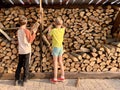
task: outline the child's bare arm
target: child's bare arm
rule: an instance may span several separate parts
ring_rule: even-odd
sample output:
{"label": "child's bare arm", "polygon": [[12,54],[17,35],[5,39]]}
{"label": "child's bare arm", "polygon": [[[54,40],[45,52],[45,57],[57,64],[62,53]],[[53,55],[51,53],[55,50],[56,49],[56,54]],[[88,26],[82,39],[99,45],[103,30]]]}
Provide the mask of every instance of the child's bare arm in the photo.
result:
{"label": "child's bare arm", "polygon": [[50,27],[48,30],[47,36],[49,40],[50,39],[51,39],[50,33],[51,29]]}
{"label": "child's bare arm", "polygon": [[44,35],[46,33],[50,30],[48,29],[52,29],[52,28],[54,24],[54,23],[50,24],[43,32]]}

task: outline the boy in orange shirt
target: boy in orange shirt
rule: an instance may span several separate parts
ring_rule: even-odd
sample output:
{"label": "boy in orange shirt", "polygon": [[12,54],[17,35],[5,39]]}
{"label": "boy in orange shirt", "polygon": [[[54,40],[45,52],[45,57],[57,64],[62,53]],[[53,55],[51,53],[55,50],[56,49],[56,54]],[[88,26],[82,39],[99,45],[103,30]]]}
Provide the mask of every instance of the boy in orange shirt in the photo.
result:
{"label": "boy in orange shirt", "polygon": [[35,38],[36,35],[35,35],[37,31],[38,30],[28,30],[26,26],[27,24],[27,18],[25,16],[21,16],[20,19],[20,27],[17,32],[18,40],[18,46],[19,60],[17,68],[15,74],[15,85],[18,85],[19,83],[20,78],[21,68],[23,67],[24,72],[23,75],[23,84],[22,82],[23,86],[25,81],[26,82],[28,78],[29,70],[29,62],[31,51],[31,44]]}

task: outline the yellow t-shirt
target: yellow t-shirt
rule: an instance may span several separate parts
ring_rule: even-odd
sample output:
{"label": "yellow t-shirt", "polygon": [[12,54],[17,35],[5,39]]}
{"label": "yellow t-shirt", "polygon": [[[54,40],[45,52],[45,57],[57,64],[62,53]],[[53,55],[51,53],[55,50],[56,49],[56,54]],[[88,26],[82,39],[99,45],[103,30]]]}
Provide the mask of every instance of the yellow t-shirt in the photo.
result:
{"label": "yellow t-shirt", "polygon": [[65,28],[55,28],[50,31],[50,36],[52,36],[52,47],[62,47],[62,44],[65,31]]}

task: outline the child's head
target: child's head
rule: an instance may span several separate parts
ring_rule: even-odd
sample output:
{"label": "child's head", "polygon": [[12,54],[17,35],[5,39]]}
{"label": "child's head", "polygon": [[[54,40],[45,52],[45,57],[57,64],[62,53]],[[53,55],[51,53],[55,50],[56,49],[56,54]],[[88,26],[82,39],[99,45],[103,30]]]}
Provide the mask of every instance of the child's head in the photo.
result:
{"label": "child's head", "polygon": [[62,17],[57,17],[55,21],[55,25],[62,25],[63,23],[62,19],[60,18]]}
{"label": "child's head", "polygon": [[24,25],[27,24],[27,18],[24,16],[20,16],[19,20],[20,24],[20,25]]}

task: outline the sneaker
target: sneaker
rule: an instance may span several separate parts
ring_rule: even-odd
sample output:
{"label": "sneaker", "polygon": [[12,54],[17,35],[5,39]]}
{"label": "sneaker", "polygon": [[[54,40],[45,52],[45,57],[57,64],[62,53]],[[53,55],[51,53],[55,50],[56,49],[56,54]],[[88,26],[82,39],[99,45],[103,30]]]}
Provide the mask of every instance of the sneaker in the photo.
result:
{"label": "sneaker", "polygon": [[58,82],[64,82],[65,80],[65,78],[58,78]]}
{"label": "sneaker", "polygon": [[50,82],[56,84],[57,82],[57,80],[51,79],[50,78]]}
{"label": "sneaker", "polygon": [[19,80],[15,80],[14,85],[17,86],[19,85]]}

